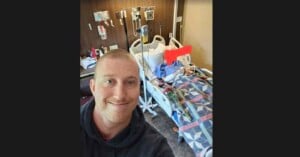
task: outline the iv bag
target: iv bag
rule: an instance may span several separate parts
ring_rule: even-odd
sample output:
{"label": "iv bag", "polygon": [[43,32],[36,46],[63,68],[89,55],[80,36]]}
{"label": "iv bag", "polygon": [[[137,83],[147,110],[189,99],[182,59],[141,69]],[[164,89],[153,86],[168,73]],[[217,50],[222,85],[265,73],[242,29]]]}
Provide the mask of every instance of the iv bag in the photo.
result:
{"label": "iv bag", "polygon": [[148,41],[148,25],[144,25],[142,26],[141,26],[140,30],[140,34],[142,38],[143,39],[141,39],[143,43],[149,42]]}

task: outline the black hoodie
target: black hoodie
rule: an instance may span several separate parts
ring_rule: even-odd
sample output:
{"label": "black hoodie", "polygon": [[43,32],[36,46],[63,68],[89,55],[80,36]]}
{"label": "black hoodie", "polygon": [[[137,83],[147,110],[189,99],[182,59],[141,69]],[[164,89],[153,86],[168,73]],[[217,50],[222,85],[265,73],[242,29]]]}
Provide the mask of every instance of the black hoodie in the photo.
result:
{"label": "black hoodie", "polygon": [[81,157],[174,157],[173,153],[167,142],[166,138],[162,136],[159,132],[146,122],[141,109],[137,106],[133,113],[132,119],[128,127],[127,127],[116,136],[112,139],[108,141],[104,141],[104,140],[97,129],[95,124],[92,118],[92,114],[94,109],[95,103],[93,99],[91,101],[82,106],[81,105],[80,118],[80,131],[81,153]]}

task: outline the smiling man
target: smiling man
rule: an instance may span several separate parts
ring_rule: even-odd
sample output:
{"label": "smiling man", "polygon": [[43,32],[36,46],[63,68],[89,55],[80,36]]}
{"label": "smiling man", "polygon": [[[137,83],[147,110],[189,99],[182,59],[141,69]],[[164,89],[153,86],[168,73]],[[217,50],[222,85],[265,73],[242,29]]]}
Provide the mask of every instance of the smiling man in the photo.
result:
{"label": "smiling man", "polygon": [[173,153],[167,142],[166,138],[162,136],[159,132],[145,121],[143,114],[138,105],[138,103],[140,92],[140,82],[138,65],[132,56],[125,50],[121,49],[117,49],[103,55],[97,62],[94,78],[90,80],[90,87],[92,94],[93,92],[94,99],[81,107],[80,118],[80,128],[81,156],[84,157],[174,157]]}

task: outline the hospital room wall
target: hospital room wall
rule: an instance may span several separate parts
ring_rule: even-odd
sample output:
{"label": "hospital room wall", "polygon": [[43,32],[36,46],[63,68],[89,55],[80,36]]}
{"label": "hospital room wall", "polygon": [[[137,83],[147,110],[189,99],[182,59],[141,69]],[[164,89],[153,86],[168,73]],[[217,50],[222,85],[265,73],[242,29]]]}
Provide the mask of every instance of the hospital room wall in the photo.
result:
{"label": "hospital room wall", "polygon": [[[145,1],[137,0],[80,0],[80,55],[83,56],[89,54],[86,52],[92,48],[100,48],[101,46],[108,47],[117,44],[119,48],[127,49],[139,36],[135,34],[136,32],[133,26],[132,18],[131,13],[133,7],[142,7],[140,14],[142,19],[141,24],[142,25],[148,24],[149,28],[148,33],[149,41],[152,41],[154,35],[158,34],[164,37],[167,43],[169,40],[169,33],[172,33],[173,20],[174,0],[149,0]],[[104,22],[95,22],[93,12],[103,11],[107,10],[112,21],[115,27],[110,26],[112,25],[107,26]],[[154,20],[146,21],[144,15],[145,7],[150,7],[150,6],[154,7]],[[120,20],[118,20],[115,13],[125,9],[127,16],[125,19],[127,34],[124,25],[121,25]],[[106,29],[107,39],[101,39],[98,33],[97,26],[102,25]],[[127,39],[129,44],[127,47]]]}
{"label": "hospital room wall", "polygon": [[192,45],[192,52],[191,54],[192,58],[192,62],[198,66],[212,70],[212,60],[213,56],[212,45],[212,35],[213,31],[212,20],[212,10],[213,6],[212,4],[212,0],[185,0],[183,18],[182,37],[182,41],[183,45]]}

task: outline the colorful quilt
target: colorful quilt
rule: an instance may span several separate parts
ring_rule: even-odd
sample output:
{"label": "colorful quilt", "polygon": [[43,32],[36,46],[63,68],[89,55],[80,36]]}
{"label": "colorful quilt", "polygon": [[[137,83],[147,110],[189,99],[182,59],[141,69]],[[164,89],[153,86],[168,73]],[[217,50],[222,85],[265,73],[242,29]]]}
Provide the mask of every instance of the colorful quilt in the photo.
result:
{"label": "colorful quilt", "polygon": [[194,151],[196,157],[203,157],[206,151],[212,148],[212,138],[213,118],[212,110],[213,112],[212,95],[212,80],[208,80],[203,78],[196,74],[188,76],[184,75],[178,75],[175,79],[173,83],[171,88],[165,92],[173,104],[173,109],[175,109],[173,116],[176,120],[179,127],[179,136],[184,138],[184,139]]}

